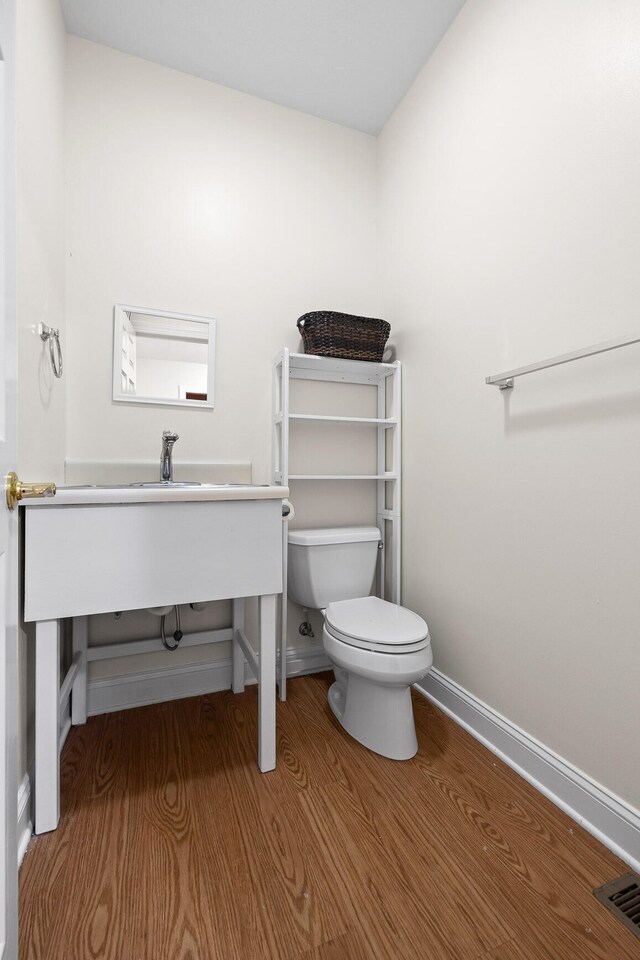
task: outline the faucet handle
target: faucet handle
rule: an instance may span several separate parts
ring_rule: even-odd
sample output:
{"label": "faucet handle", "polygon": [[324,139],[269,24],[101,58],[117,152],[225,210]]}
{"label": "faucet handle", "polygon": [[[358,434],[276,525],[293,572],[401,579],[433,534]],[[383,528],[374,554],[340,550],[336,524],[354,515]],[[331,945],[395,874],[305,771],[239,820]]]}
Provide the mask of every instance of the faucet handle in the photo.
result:
{"label": "faucet handle", "polygon": [[162,436],[163,440],[174,442],[179,439],[179,435],[169,430],[164,430]]}

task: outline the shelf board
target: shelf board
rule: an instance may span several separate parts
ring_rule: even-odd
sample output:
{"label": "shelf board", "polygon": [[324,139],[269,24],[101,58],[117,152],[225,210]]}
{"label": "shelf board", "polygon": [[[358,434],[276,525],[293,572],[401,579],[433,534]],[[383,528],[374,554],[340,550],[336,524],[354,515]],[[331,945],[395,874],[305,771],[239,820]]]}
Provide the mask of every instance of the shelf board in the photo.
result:
{"label": "shelf board", "polygon": [[394,375],[398,368],[398,362],[390,363],[340,359],[309,354],[289,353],[289,373],[291,378],[326,380],[337,382],[366,383],[379,383],[388,377]]}
{"label": "shelf board", "polygon": [[288,480],[314,480],[318,481],[331,480],[363,480],[392,481],[397,480],[397,475],[394,473],[386,473],[377,475],[365,474],[343,475],[307,474],[290,474]]}
{"label": "shelf board", "polygon": [[289,414],[289,420],[333,423],[356,424],[391,427],[397,426],[397,418],[373,418],[367,417],[337,416],[306,414]]}

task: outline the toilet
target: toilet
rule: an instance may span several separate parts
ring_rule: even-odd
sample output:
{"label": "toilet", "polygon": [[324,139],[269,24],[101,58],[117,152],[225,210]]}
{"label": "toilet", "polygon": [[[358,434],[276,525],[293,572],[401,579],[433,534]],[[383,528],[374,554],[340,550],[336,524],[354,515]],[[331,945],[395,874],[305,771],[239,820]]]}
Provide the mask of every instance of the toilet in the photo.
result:
{"label": "toilet", "polygon": [[371,750],[390,759],[405,760],[415,756],[418,747],[409,686],[425,676],[433,663],[427,624],[420,616],[401,606],[369,595],[372,588],[381,536],[378,528],[371,526],[291,530],[288,537],[288,587],[290,599],[303,607],[321,610],[324,614],[323,646],[334,667],[335,681],[329,689],[328,698],[332,711],[345,730],[356,740]]}

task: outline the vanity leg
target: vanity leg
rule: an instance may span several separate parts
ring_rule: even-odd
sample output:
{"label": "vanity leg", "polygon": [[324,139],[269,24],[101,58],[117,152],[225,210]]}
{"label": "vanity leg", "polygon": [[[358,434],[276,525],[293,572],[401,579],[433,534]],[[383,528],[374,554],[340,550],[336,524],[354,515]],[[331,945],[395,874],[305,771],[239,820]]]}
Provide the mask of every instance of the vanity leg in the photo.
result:
{"label": "vanity leg", "polygon": [[48,620],[36,622],[36,641],[35,698],[36,705],[35,728],[35,833],[40,834],[54,829],[58,826],[60,801],[59,758],[59,715],[60,663],[60,637],[59,620]]}
{"label": "vanity leg", "polygon": [[243,651],[236,638],[236,631],[244,631],[245,607],[245,598],[238,598],[233,600],[233,621],[232,625],[234,634],[234,638],[232,642],[232,689],[233,693],[243,693],[245,689],[245,659]]}
{"label": "vanity leg", "polygon": [[260,636],[258,709],[259,720],[258,766],[263,773],[276,768],[276,762],[276,595],[266,595],[259,598],[259,632]]}
{"label": "vanity leg", "polygon": [[88,616],[72,618],[72,640],[74,657],[78,654],[80,655],[78,671],[72,687],[71,703],[72,725],[84,725],[87,720],[87,653],[88,631]]}

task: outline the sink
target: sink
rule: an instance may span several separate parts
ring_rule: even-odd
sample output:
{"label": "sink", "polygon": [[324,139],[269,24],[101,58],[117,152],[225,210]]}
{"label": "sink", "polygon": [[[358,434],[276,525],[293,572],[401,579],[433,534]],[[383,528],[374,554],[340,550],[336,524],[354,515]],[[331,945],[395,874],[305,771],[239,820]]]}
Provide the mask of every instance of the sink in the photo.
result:
{"label": "sink", "polygon": [[70,485],[57,488],[61,490],[87,490],[91,489],[100,490],[137,488],[148,489],[177,489],[195,487],[200,487],[204,489],[224,489],[254,487],[258,486],[263,487],[269,486],[265,484],[239,483],[210,483],[195,481],[145,481],[143,482],[134,482],[123,484],[107,484],[103,485],[95,484]]}
{"label": "sink", "polygon": [[162,489],[175,488],[179,488],[197,486],[202,486],[201,482],[193,481],[150,481],[146,482],[133,482],[125,485],[129,487],[156,488]]}
{"label": "sink", "polygon": [[217,488],[239,488],[255,486],[267,486],[266,484],[260,485],[248,483],[203,483],[195,481],[162,481],[154,482],[151,481],[147,482],[134,482],[127,485],[129,487],[139,488],[164,489],[191,487]]}
{"label": "sink", "polygon": [[142,481],[123,483],[86,484],[59,486],[54,498],[43,500],[36,499],[24,501],[23,506],[29,505],[43,509],[48,506],[127,504],[178,503],[217,501],[255,501],[286,498],[288,491],[284,487],[250,483],[223,483],[180,480],[174,482]]}
{"label": "sink", "polygon": [[150,481],[148,482],[137,482],[118,484],[92,484],[68,485],[62,488],[66,490],[109,489],[149,488],[166,489],[207,486],[223,486],[203,484],[197,481],[171,482],[159,482]]}

